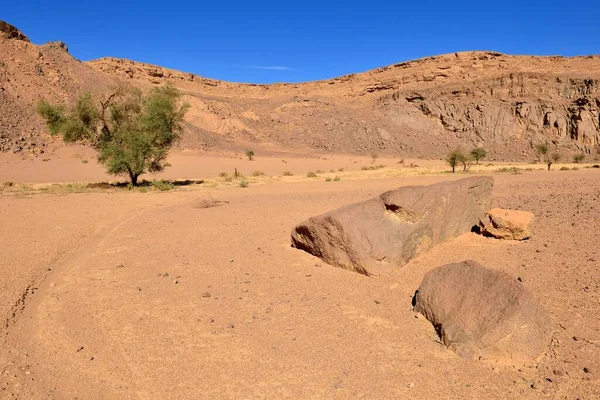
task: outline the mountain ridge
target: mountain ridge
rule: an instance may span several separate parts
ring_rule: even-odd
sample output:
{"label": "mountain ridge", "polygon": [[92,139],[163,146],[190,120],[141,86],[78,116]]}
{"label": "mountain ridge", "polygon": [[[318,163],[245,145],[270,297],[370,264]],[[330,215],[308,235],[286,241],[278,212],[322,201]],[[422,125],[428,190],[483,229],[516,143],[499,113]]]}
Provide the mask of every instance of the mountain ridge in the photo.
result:
{"label": "mountain ridge", "polygon": [[576,152],[595,153],[600,139],[600,56],[512,56],[490,51],[463,52],[423,58],[330,79],[298,83],[255,84],[227,82],[145,63],[111,57],[81,62],[71,57],[62,41],[37,46],[25,40],[14,40],[14,26],[13,33],[0,36],[0,151],[39,154],[61,144],[49,137],[41,120],[35,115],[34,104],[39,99],[70,103],[83,91],[104,92],[113,86],[124,83],[145,90],[170,80],[178,87],[191,107],[186,118],[185,131],[180,147],[203,150],[236,148],[243,145],[279,147],[307,151],[371,154],[376,153],[421,158],[440,158],[453,148],[485,147],[495,159],[517,160],[534,158],[534,144],[547,141],[564,154]]}

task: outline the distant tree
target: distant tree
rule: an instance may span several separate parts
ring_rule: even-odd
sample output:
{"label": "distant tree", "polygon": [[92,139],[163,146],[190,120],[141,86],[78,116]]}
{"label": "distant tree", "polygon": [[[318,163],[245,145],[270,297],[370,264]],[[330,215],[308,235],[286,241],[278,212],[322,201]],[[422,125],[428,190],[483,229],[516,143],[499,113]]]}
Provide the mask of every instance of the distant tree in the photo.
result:
{"label": "distant tree", "polygon": [[452,169],[452,173],[455,173],[455,169],[457,165],[463,164],[463,171],[466,171],[468,168],[468,164],[469,158],[459,149],[455,149],[446,156],[446,161]]}
{"label": "distant tree", "polygon": [[87,93],[81,96],[69,111],[62,105],[52,105],[42,99],[37,104],[37,112],[45,119],[51,135],[61,135],[66,143],[80,142],[93,147],[98,153],[98,161],[105,166],[110,174],[128,176],[132,185],[138,186],[138,177],[144,173],[161,171],[169,165],[165,161],[172,146],[180,137],[184,115],[189,106],[180,102],[180,93],[173,85],[167,84],[161,87],[153,88],[146,96],[139,90],[119,88],[102,100],[96,101],[94,95]]}
{"label": "distant tree", "polygon": [[549,172],[552,164],[560,160],[560,156],[557,152],[551,153],[549,147],[547,143],[538,143],[535,147],[541,159],[545,160]]}
{"label": "distant tree", "polygon": [[246,153],[245,153],[249,160],[252,161],[254,158],[255,154],[253,150],[246,150]]}
{"label": "distant tree", "polygon": [[471,150],[471,156],[476,162],[476,164],[478,164],[480,160],[486,158],[487,154],[486,150],[482,148],[476,147]]}
{"label": "distant tree", "polygon": [[585,154],[581,153],[577,154],[576,153],[573,157],[573,162],[578,164],[582,162],[585,158]]}
{"label": "distant tree", "polygon": [[375,163],[379,156],[377,153],[372,153],[371,156],[372,160],[372,164]]}

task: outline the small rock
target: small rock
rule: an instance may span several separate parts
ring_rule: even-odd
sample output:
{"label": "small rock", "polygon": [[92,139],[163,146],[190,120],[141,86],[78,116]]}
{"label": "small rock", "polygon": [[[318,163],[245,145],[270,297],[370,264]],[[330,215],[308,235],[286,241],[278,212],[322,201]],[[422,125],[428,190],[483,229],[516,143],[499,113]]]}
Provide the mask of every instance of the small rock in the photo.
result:
{"label": "small rock", "polygon": [[411,382],[407,384],[408,389],[409,388],[413,388],[414,387],[414,383]]}
{"label": "small rock", "polygon": [[214,318],[209,318],[208,322],[211,323],[213,323],[215,321]]}
{"label": "small rock", "polygon": [[591,372],[590,368],[586,367],[583,368],[584,373],[590,373],[591,375]]}
{"label": "small rock", "polygon": [[233,323],[231,323],[227,325],[227,328],[232,329],[235,327]]}
{"label": "small rock", "polygon": [[564,372],[561,370],[555,370],[553,371],[554,375],[560,376],[564,376]]}
{"label": "small rock", "polygon": [[173,279],[173,284],[176,285],[180,282],[176,279],[174,281]]}
{"label": "small rock", "polygon": [[380,304],[382,303],[378,300],[374,300],[375,304]]}
{"label": "small rock", "polygon": [[212,295],[208,292],[204,292],[203,294],[202,292],[202,297],[205,298],[210,298],[211,296]]}
{"label": "small rock", "polygon": [[169,273],[165,272],[166,273],[162,274],[162,277],[169,277]]}

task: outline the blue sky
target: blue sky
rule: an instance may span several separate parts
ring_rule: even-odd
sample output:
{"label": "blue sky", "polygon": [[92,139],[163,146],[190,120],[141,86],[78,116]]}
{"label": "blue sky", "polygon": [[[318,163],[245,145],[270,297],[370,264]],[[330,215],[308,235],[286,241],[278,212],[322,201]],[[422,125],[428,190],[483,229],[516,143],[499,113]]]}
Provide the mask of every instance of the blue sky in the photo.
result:
{"label": "blue sky", "polygon": [[510,54],[577,55],[600,53],[600,0],[446,1],[442,0],[384,1],[280,1],[196,1],[110,0],[102,1],[62,0],[20,0],[2,2],[0,18],[18,27],[36,44],[60,39],[66,42],[73,56],[82,60],[111,56],[127,58],[194,73],[206,77],[231,81],[260,83],[305,81],[329,78],[426,56],[470,50],[493,50]]}

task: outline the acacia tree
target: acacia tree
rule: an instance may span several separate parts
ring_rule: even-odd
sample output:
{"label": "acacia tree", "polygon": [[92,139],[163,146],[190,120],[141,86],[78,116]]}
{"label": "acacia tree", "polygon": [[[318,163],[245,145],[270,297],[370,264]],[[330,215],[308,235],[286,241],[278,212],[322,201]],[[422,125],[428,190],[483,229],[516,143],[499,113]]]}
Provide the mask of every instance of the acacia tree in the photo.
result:
{"label": "acacia tree", "polygon": [[452,169],[453,174],[457,165],[462,164],[463,166],[463,172],[466,172],[469,166],[469,157],[462,153],[461,149],[455,149],[446,156],[446,161]]}
{"label": "acacia tree", "polygon": [[471,156],[476,162],[476,164],[478,164],[480,160],[484,159],[487,155],[487,151],[485,149],[477,147],[476,147],[471,150]]}
{"label": "acacia tree", "polygon": [[38,102],[37,111],[45,119],[51,135],[61,135],[66,143],[80,142],[93,147],[98,153],[98,161],[104,165],[110,174],[128,176],[132,185],[137,186],[139,176],[144,173],[162,171],[167,165],[166,158],[171,147],[180,137],[184,115],[189,106],[180,102],[180,93],[172,84],[168,83],[161,87],[153,88],[146,96],[138,89],[127,89],[119,88],[102,100],[97,101],[91,93],[84,94],[77,101],[74,107],[68,110],[62,105],[53,105],[43,100]]}
{"label": "acacia tree", "polygon": [[545,161],[547,165],[548,170],[550,172],[551,166],[554,162],[558,162],[560,159],[560,155],[556,152],[550,153],[549,147],[547,143],[538,143],[535,147],[541,159]]}

